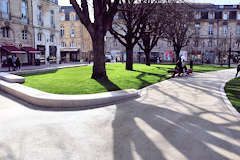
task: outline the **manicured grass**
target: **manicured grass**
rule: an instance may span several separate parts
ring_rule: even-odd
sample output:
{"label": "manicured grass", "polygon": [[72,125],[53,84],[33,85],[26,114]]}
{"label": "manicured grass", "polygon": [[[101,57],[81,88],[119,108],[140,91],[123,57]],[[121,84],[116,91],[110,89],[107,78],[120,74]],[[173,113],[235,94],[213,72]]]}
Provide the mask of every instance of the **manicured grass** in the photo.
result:
{"label": "manicured grass", "polygon": [[226,84],[225,88],[224,88],[228,98],[232,104],[237,110],[239,113],[240,111],[240,77],[236,78],[230,81]]}
{"label": "manicured grass", "polygon": [[[203,72],[216,71],[226,69],[230,69],[226,66],[221,66],[207,65],[194,65],[193,68],[194,72]],[[230,67],[233,68],[235,67]]]}
{"label": "manicured grass", "polygon": [[[45,74],[26,75],[25,78],[26,81],[24,85],[41,90],[46,92],[58,94],[87,94],[118,90],[129,89],[134,88],[139,89],[161,81],[166,80],[168,75],[167,71],[175,67],[174,65],[155,65],[147,66],[143,64],[134,64],[134,71],[125,71],[125,64],[117,64],[106,64],[106,68],[109,81],[98,81],[91,79],[92,66],[88,66],[72,68],[61,69],[55,72],[43,73]],[[194,66],[194,71],[199,72],[203,72],[216,70],[225,69],[225,68],[213,66],[207,66]]]}

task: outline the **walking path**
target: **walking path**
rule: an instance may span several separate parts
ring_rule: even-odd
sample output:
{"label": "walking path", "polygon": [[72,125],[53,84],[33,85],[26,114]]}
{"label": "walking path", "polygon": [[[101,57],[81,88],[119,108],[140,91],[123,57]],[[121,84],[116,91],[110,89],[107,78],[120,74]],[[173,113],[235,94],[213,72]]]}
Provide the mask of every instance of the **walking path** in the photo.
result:
{"label": "walking path", "polygon": [[34,106],[25,103],[1,92],[0,95],[0,159],[7,160],[83,160],[194,160],[240,160],[240,120],[235,117],[226,106],[221,96],[220,88],[224,81],[230,77],[234,77],[235,69],[221,71],[204,73],[196,73],[190,77],[176,78],[162,82],[142,90],[143,96],[138,99],[129,101],[114,105],[88,110],[62,112],[44,111],[34,110]]}

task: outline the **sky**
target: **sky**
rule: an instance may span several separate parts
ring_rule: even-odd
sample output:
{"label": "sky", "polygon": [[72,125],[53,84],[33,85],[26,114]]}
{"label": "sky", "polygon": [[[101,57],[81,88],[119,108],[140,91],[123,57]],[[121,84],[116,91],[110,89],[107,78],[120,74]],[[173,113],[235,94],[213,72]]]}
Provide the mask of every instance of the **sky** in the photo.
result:
{"label": "sky", "polygon": [[[240,4],[240,1],[238,0],[186,0],[190,2],[201,3],[212,3],[218,5],[223,5],[223,4],[227,5],[236,4]],[[69,0],[59,0],[59,5],[70,5]]]}

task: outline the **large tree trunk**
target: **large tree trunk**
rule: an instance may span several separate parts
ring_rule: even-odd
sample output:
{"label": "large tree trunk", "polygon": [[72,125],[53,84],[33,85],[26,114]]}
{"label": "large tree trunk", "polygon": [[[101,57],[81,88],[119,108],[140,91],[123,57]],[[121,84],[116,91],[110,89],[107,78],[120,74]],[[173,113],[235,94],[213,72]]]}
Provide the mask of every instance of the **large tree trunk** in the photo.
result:
{"label": "large tree trunk", "polygon": [[182,49],[176,49],[175,52],[176,58],[176,62],[180,59],[179,54],[180,56],[180,50]]}
{"label": "large tree trunk", "polygon": [[127,53],[126,57],[127,55],[126,64],[126,70],[133,70],[133,47],[126,47],[126,55]]}
{"label": "large tree trunk", "polygon": [[150,51],[145,51],[146,61],[146,65],[149,66],[150,66]]}
{"label": "large tree trunk", "polygon": [[106,76],[105,61],[104,44],[104,34],[100,32],[96,32],[96,33],[92,38],[93,47],[94,61],[92,77],[90,78],[97,79],[108,79],[107,74]]}

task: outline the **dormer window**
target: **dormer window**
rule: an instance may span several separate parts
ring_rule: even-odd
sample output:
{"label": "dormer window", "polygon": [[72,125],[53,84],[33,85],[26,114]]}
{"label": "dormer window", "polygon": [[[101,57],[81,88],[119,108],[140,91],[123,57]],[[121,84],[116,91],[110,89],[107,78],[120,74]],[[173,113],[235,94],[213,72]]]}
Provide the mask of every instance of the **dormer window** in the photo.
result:
{"label": "dormer window", "polygon": [[75,21],[75,15],[73,13],[70,18],[71,21]]}
{"label": "dormer window", "polygon": [[195,15],[195,19],[200,19],[201,17],[201,16],[200,12],[196,12]]}
{"label": "dormer window", "polygon": [[229,14],[225,13],[223,15],[223,20],[227,20],[228,19],[228,15]]}
{"label": "dormer window", "polygon": [[209,19],[214,19],[215,12],[214,14],[214,12],[210,12],[209,15]]}

